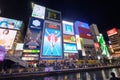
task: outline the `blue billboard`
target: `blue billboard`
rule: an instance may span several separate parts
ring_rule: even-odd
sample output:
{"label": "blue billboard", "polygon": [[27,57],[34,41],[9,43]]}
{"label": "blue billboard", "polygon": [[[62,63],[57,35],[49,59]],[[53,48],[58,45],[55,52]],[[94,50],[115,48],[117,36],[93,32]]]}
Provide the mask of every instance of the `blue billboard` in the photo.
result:
{"label": "blue billboard", "polygon": [[45,21],[44,26],[43,40],[42,44],[42,48],[41,51],[42,49],[40,56],[42,58],[62,58],[62,54],[63,56],[62,51],[62,44],[61,37],[62,39],[61,34],[61,24],[60,23],[56,23],[51,21]]}
{"label": "blue billboard", "polygon": [[20,30],[22,26],[23,22],[18,20],[11,19],[2,17],[0,17],[0,27],[5,28],[13,29]]}
{"label": "blue billboard", "polygon": [[78,53],[77,47],[76,44],[66,43],[64,43],[64,53]]}
{"label": "blue billboard", "polygon": [[74,35],[73,23],[72,22],[64,21],[63,22],[63,33],[66,34],[70,35]]}
{"label": "blue billboard", "polygon": [[43,24],[44,20],[32,17],[31,17],[29,21],[29,26],[28,24],[29,28],[43,29],[41,28],[43,28]]}

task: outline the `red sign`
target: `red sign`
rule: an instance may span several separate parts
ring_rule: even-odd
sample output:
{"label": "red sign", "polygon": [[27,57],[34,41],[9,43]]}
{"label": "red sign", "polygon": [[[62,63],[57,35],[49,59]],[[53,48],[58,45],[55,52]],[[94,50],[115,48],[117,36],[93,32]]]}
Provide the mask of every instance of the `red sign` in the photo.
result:
{"label": "red sign", "polygon": [[79,32],[80,34],[79,33],[80,37],[88,39],[92,39],[91,32],[90,34],[90,29],[87,29],[82,27],[78,27]]}
{"label": "red sign", "polygon": [[107,31],[108,36],[110,36],[116,34],[117,34],[117,32],[116,28],[114,28],[112,29]]}

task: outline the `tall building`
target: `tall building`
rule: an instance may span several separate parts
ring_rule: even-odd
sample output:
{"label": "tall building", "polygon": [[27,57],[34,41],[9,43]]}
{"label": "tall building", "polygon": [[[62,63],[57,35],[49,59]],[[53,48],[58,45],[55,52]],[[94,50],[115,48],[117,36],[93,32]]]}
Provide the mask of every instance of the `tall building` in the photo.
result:
{"label": "tall building", "polygon": [[91,24],[90,27],[91,34],[93,38],[94,44],[96,51],[97,55],[100,55],[101,51],[99,45],[97,38],[98,35],[99,37],[99,33],[100,34],[96,24]]}
{"label": "tall building", "polygon": [[109,40],[110,43],[114,51],[114,53],[118,55],[119,57],[120,51],[120,29],[113,28],[113,29],[108,30],[107,33]]}

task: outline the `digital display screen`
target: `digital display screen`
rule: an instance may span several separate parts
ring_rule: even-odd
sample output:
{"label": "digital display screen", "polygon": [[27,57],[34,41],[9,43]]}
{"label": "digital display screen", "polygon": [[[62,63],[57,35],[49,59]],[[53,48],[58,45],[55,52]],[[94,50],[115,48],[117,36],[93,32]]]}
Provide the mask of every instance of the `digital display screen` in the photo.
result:
{"label": "digital display screen", "polygon": [[43,22],[45,22],[41,19],[36,18],[32,17],[31,17],[29,22],[29,26],[28,24],[29,28],[40,29],[44,28],[43,27]]}
{"label": "digital display screen", "polygon": [[76,41],[75,36],[67,35],[63,35],[63,41],[65,42],[72,43],[76,43]]}
{"label": "digital display screen", "polygon": [[47,9],[43,6],[39,6],[41,5],[34,4],[32,15],[34,17],[44,19],[45,17],[45,9]]}
{"label": "digital display screen", "polygon": [[20,30],[22,26],[23,22],[21,21],[12,19],[0,17],[0,27],[5,28],[13,29]]}
{"label": "digital display screen", "polygon": [[11,49],[16,35],[17,31],[14,30],[4,29],[1,28],[0,31],[0,45],[5,47],[5,49]]}
{"label": "digital display screen", "polygon": [[62,58],[62,49],[61,45],[62,47],[61,34],[61,24],[49,21],[45,21],[44,27],[43,40],[42,44],[43,42],[42,46],[43,44],[42,48],[42,52],[40,56],[43,58]]}
{"label": "digital display screen", "polygon": [[41,38],[40,40],[41,34],[41,30],[39,29],[32,28],[28,28],[27,33],[25,38],[24,45],[23,49],[31,49],[29,50],[33,49],[36,50],[40,50]]}
{"label": "digital display screen", "polygon": [[46,16],[45,16],[47,20],[51,20],[59,22],[61,22],[61,12],[59,11],[54,10],[50,9],[47,8],[46,11]]}
{"label": "digital display screen", "polygon": [[73,23],[71,22],[63,21],[63,33],[65,34],[74,35]]}
{"label": "digital display screen", "polygon": [[78,53],[77,47],[76,44],[64,43],[64,52],[67,53]]}

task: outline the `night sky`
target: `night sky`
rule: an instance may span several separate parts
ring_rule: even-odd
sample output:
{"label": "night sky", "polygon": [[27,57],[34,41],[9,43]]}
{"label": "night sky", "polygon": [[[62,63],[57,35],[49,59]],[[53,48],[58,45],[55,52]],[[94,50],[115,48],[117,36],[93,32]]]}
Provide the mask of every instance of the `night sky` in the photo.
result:
{"label": "night sky", "polygon": [[105,36],[107,36],[106,31],[113,28],[114,27],[119,28],[120,24],[120,7],[119,0],[0,0],[0,8],[1,12],[0,16],[5,17],[6,17],[14,19],[22,20],[26,26],[27,27],[29,19],[29,18],[31,15],[32,10],[31,6],[31,2],[33,2],[40,5],[44,6],[48,8],[54,9],[60,11],[61,11],[62,15],[62,19],[65,20],[75,22],[77,20],[88,23],[89,25],[93,23],[97,24],[99,30],[103,35],[106,41],[109,39]]}

